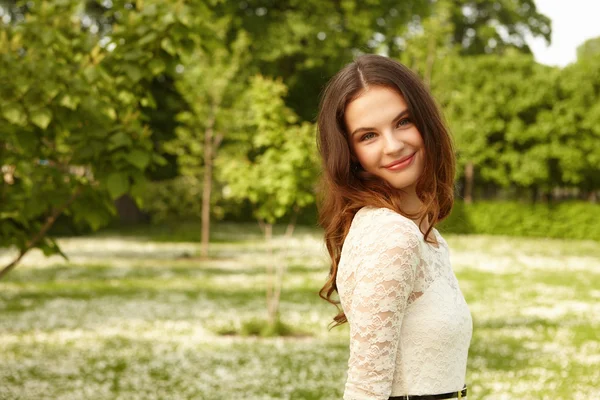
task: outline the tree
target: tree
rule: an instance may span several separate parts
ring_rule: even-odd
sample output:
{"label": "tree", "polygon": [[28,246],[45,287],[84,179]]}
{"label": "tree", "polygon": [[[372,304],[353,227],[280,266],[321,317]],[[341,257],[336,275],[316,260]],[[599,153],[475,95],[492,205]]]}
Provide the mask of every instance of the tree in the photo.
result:
{"label": "tree", "polygon": [[448,0],[439,0],[430,15],[426,17],[420,25],[419,29],[416,27],[410,28],[399,43],[402,52],[398,55],[398,59],[422,77],[426,84],[430,84],[435,62],[439,59],[455,54],[457,54],[458,50],[451,40],[452,35],[454,28],[451,18],[454,5]]}
{"label": "tree", "polygon": [[236,41],[228,49],[222,42],[214,43],[209,50],[197,50],[183,60],[182,73],[175,85],[188,104],[189,110],[179,113],[178,119],[182,124],[176,131],[176,137],[165,146],[167,150],[177,155],[180,170],[183,175],[199,179],[202,174],[202,230],[201,237],[203,258],[208,256],[210,229],[210,210],[213,181],[213,160],[222,141],[227,133],[231,106],[236,96],[243,91],[244,77],[243,69],[247,62],[248,39],[244,33],[240,32]]}
{"label": "tree", "polygon": [[[437,26],[446,36],[434,38],[436,46],[442,43],[464,54],[503,53],[504,49],[515,47],[524,52],[530,52],[523,38],[529,35],[550,38],[550,20],[537,12],[533,0],[474,1],[469,0],[445,1],[410,0],[401,2],[393,0],[378,1],[348,0],[343,1],[293,0],[251,2],[236,0],[218,3],[214,13],[233,17],[228,38],[235,38],[238,30],[248,32],[253,56],[251,70],[270,76],[280,76],[290,91],[285,103],[305,121],[313,120],[317,107],[317,99],[326,81],[357,54],[377,52],[400,59],[405,51],[417,47],[419,51],[429,49],[429,25]],[[422,33],[425,45],[412,46],[409,40]],[[444,22],[428,20],[430,16],[443,16]]]}
{"label": "tree", "polygon": [[395,37],[404,32],[407,24],[414,15],[425,15],[430,8],[430,0],[367,0],[322,1],[318,0],[246,1],[234,0],[219,3],[215,8],[216,15],[226,15],[232,18],[227,38],[235,38],[238,31],[248,32],[250,42],[249,50],[253,57],[249,68],[252,73],[281,77],[290,91],[285,103],[304,121],[313,120],[317,107],[319,94],[326,81],[341,67],[352,60],[355,54],[375,51],[383,41],[393,43]]}
{"label": "tree", "polygon": [[[434,76],[433,91],[441,104],[455,138],[458,150],[458,165],[467,171],[475,165],[482,180],[506,187],[513,183],[523,187],[544,187],[547,191],[551,181],[551,165],[549,148],[550,138],[543,128],[557,101],[556,86],[560,70],[535,63],[532,56],[512,52],[501,57],[495,55],[463,57],[446,59]],[[467,192],[464,199],[468,202],[471,194]],[[466,181],[465,187],[473,186],[472,182]]]}
{"label": "tree", "polygon": [[0,149],[1,165],[11,173],[1,182],[0,246],[15,245],[19,251],[19,256],[0,273],[0,277],[8,273],[31,248],[39,247],[47,254],[62,253],[54,240],[45,235],[61,213],[69,214],[76,221],[96,229],[108,222],[114,211],[112,200],[129,192],[137,199],[146,180],[145,173],[152,165],[164,161],[153,152],[152,133],[142,117],[141,108],[156,106],[147,84],[155,77],[178,63],[177,59],[196,45],[202,22],[193,25],[193,19],[203,21],[206,16],[194,17],[202,9],[202,1],[194,7],[157,1],[137,2],[134,8],[121,3],[118,10],[112,9],[114,23],[110,35],[101,38],[91,33],[81,19],[81,1],[67,0],[60,2],[41,1],[27,11],[24,20],[16,24],[4,25],[0,34],[0,69],[11,73],[1,77],[0,119],[1,123]]}
{"label": "tree", "polygon": [[[317,172],[316,146],[314,138],[314,125],[307,123],[298,124],[298,118],[285,104],[283,98],[287,89],[280,80],[273,80],[258,75],[251,79],[248,92],[241,98],[237,108],[240,112],[240,128],[248,132],[247,141],[235,144],[229,151],[227,156],[218,158],[217,163],[222,181],[227,183],[226,190],[228,197],[240,200],[248,200],[253,206],[255,216],[263,228],[271,256],[267,263],[267,305],[269,326],[274,326],[278,321],[279,300],[286,263],[282,260],[275,261],[272,254],[271,240],[273,224],[287,216],[293,219],[295,213],[314,202],[314,184]],[[287,231],[287,235],[291,236],[293,229]]]}
{"label": "tree", "polygon": [[531,54],[530,50],[525,39],[529,35],[534,37],[541,36],[549,43],[551,35],[551,22],[549,18],[539,13],[534,0],[501,0],[491,1],[453,0],[451,21],[454,28],[452,40],[460,49],[461,55],[472,55],[496,53],[501,55],[507,49],[512,48],[524,53]]}
{"label": "tree", "polygon": [[[139,166],[149,161],[144,145],[144,136],[134,148],[130,135],[139,128],[130,107],[124,107],[124,113],[117,116],[112,98],[117,96],[111,88],[110,77],[98,67],[107,52],[96,44],[78,24],[56,15],[73,15],[77,6],[76,1],[59,5],[43,2],[19,24],[5,25],[0,34],[0,62],[2,71],[10,71],[10,75],[2,76],[0,108],[2,123],[2,165],[11,169],[11,177],[2,184],[1,241],[2,246],[15,245],[20,251],[20,255],[1,272],[0,277],[10,271],[30,248],[39,247],[47,254],[61,253],[56,243],[45,235],[60,214],[70,209],[76,213],[75,217],[97,228],[111,212],[106,205],[110,193],[117,195],[128,189],[130,174],[134,173],[135,165],[120,163],[117,168],[107,169],[107,165],[114,158],[135,151],[134,158]],[[97,156],[99,165],[94,175],[86,166],[92,161],[92,155]],[[104,190],[96,192],[92,186],[102,185]],[[46,26],[55,26],[51,31]]]}
{"label": "tree", "polygon": [[549,151],[554,161],[554,167],[557,183],[564,185],[578,186],[589,201],[597,201],[596,193],[600,186],[600,148],[598,144],[600,137],[600,53],[595,55],[591,54],[564,68],[560,73],[560,78],[557,82],[557,88],[559,100],[551,112],[546,112],[538,125],[543,130],[549,141]]}
{"label": "tree", "polygon": [[592,58],[600,54],[600,37],[595,37],[597,38],[592,38],[587,40],[583,43],[577,47],[577,60],[582,61],[586,58]]}

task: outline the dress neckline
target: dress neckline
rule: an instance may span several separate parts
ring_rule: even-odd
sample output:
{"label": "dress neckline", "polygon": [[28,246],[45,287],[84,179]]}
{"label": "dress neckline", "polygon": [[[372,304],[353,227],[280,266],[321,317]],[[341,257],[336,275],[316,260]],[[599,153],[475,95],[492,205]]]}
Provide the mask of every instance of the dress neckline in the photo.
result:
{"label": "dress neckline", "polygon": [[438,230],[434,227],[433,229],[432,227],[433,236],[434,236],[437,243],[437,247],[436,247],[432,244],[426,241],[424,235],[421,231],[417,224],[413,221],[409,219],[413,224],[419,233],[422,240],[425,245],[429,248],[436,252],[441,252],[442,250],[441,239],[441,235]]}
{"label": "dress neckline", "polygon": [[441,239],[441,235],[438,230],[434,227],[432,230],[433,233],[434,231],[434,235],[437,243],[437,247],[433,246],[431,243],[427,243],[427,242],[425,243],[436,251],[441,251],[442,249]]}
{"label": "dress neckline", "polygon": [[416,222],[409,218],[389,208],[384,208],[394,213],[411,222],[414,227],[416,228],[420,235],[421,239],[427,247],[431,249],[436,252],[443,252],[441,241],[441,235],[435,227],[431,229],[433,233],[438,246],[436,247],[431,244],[425,240],[424,236]]}

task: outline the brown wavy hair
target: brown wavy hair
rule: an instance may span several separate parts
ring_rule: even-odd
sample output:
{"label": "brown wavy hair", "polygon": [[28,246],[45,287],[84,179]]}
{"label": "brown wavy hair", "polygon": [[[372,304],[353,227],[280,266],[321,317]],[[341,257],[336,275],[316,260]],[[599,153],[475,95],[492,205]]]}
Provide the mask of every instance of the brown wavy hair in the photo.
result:
{"label": "brown wavy hair", "polygon": [[[328,83],[323,93],[319,107],[317,143],[323,167],[319,191],[319,224],[324,230],[324,238],[331,262],[328,280],[319,292],[320,297],[336,306],[339,312],[333,319],[336,327],[348,321],[338,302],[331,297],[337,290],[336,281],[338,265],[344,241],[356,212],[364,206],[383,207],[391,209],[409,218],[418,220],[420,224],[427,217],[431,224],[423,236],[430,243],[429,235],[434,226],[447,217],[453,207],[454,197],[455,156],[452,140],[435,100],[418,76],[405,66],[391,59],[376,55],[362,55],[339,71]],[[415,214],[407,214],[401,208],[402,190],[394,188],[384,180],[363,170],[357,162],[351,146],[344,120],[346,106],[370,86],[381,86],[396,90],[406,101],[410,115],[423,139],[425,158],[423,173],[417,181],[416,192],[423,204]]]}

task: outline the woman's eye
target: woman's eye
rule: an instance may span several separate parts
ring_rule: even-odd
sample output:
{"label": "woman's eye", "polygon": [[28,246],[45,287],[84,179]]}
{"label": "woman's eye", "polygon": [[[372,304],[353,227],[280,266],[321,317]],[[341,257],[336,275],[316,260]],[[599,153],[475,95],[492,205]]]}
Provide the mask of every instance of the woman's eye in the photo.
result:
{"label": "woman's eye", "polygon": [[404,118],[399,121],[398,120],[397,127],[399,127],[406,126],[410,124],[411,122],[412,121],[408,118]]}
{"label": "woman's eye", "polygon": [[367,133],[361,137],[361,141],[367,140],[371,138],[373,136],[370,136],[375,134],[372,132],[368,132],[370,133]]}

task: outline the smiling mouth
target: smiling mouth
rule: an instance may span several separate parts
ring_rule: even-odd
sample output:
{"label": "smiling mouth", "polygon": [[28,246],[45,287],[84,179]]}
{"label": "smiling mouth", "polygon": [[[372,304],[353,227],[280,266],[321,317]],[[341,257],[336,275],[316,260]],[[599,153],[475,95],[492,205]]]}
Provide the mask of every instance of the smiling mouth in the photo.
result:
{"label": "smiling mouth", "polygon": [[405,158],[387,165],[383,167],[390,170],[396,170],[401,169],[409,165],[412,161],[413,160],[416,153],[413,153],[413,154]]}

